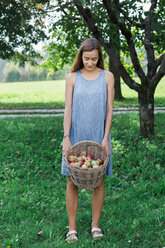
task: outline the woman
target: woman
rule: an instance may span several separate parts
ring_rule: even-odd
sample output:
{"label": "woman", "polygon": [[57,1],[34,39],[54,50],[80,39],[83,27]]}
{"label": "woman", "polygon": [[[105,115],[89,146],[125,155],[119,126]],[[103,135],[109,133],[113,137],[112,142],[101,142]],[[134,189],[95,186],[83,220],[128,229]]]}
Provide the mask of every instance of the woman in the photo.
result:
{"label": "woman", "polygon": [[[76,226],[76,220],[78,204],[78,188],[73,183],[70,177],[64,162],[64,156],[66,155],[68,148],[78,142],[85,140],[91,140],[100,143],[106,150],[109,155],[111,154],[111,135],[110,131],[112,123],[113,104],[114,96],[114,78],[112,73],[104,70],[104,62],[100,44],[97,39],[87,39],[81,44],[70,72],[66,78],[65,95],[64,129],[63,149],[62,168],[61,173],[67,176],[66,204],[69,223],[69,231],[67,235],[66,242],[78,241]],[[93,190],[92,201],[92,233],[93,239],[98,239],[103,237],[102,230],[98,227],[104,201],[104,178],[100,185]],[[112,174],[112,161],[110,155],[110,158],[107,170],[105,174],[111,176]]]}

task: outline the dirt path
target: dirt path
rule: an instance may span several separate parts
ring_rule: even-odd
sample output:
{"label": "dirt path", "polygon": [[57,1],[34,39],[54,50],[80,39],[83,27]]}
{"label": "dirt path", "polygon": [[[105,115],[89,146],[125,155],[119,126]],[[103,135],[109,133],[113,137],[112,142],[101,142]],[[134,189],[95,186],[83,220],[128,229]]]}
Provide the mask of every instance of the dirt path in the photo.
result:
{"label": "dirt path", "polygon": [[[64,114],[64,109],[15,109],[13,110],[7,109],[3,110],[0,110],[0,118],[10,118],[29,117],[54,117],[63,116]],[[138,108],[139,107],[114,107],[113,115],[114,114],[123,114],[132,113],[137,114],[139,113]],[[155,107],[154,113],[165,113],[165,107]]]}

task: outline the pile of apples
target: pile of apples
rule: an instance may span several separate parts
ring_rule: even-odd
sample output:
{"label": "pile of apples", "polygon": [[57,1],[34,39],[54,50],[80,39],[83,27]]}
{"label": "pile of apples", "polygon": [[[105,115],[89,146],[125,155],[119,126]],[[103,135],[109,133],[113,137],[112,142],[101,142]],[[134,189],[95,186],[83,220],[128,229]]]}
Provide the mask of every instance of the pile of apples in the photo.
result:
{"label": "pile of apples", "polygon": [[79,156],[70,155],[68,159],[70,163],[70,165],[78,167],[81,169],[90,169],[95,168],[95,169],[102,165],[103,164],[103,160],[99,158],[96,160],[94,160],[92,155],[90,154],[87,155],[86,151],[82,151]]}

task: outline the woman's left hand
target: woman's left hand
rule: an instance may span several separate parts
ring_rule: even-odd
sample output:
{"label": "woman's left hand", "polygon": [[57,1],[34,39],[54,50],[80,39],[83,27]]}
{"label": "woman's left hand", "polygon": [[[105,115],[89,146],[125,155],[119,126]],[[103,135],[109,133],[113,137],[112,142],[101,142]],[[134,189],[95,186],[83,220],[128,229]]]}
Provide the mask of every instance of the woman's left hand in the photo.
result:
{"label": "woman's left hand", "polygon": [[108,154],[109,156],[110,154],[110,148],[109,139],[108,138],[104,138],[102,141],[102,145],[105,149]]}

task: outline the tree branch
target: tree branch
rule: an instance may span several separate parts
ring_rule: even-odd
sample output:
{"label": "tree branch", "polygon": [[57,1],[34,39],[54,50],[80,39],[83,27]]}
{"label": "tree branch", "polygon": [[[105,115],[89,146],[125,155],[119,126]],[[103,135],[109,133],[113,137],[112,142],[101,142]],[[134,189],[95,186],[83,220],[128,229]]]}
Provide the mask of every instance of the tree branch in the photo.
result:
{"label": "tree branch", "polygon": [[84,22],[93,33],[96,38],[97,39],[103,36],[101,35],[99,35],[99,31],[97,27],[96,26],[91,14],[90,10],[87,7],[86,9],[84,8],[83,7],[80,2],[79,0],[74,0],[74,2],[80,14],[83,18]]}
{"label": "tree branch", "polygon": [[125,37],[127,41],[129,49],[132,62],[134,66],[136,72],[141,80],[142,84],[148,83],[144,72],[139,62],[137,54],[134,43],[132,39],[132,36],[131,31],[129,31],[126,27],[125,23],[118,18],[116,16],[112,8],[109,0],[103,0],[103,4],[104,4],[107,10],[110,21],[119,27],[122,33]]}
{"label": "tree branch", "polygon": [[61,10],[65,15],[68,19],[75,20],[83,21],[82,20],[82,18],[75,17],[71,16],[66,12],[64,7],[63,6],[61,2],[61,0],[58,0],[58,3]]}
{"label": "tree branch", "polygon": [[148,68],[147,77],[150,79],[152,79],[153,76],[156,72],[156,63],[155,59],[154,50],[153,46],[151,42],[151,23],[154,10],[156,8],[157,0],[152,0],[152,3],[149,11],[148,16],[146,19],[145,34],[144,45],[147,53],[148,63]]}
{"label": "tree branch", "polygon": [[154,90],[155,90],[157,85],[162,78],[165,74],[165,54],[164,54],[159,58],[161,58],[161,62],[160,67],[158,71],[152,79],[150,84],[150,88]]}
{"label": "tree branch", "polygon": [[161,55],[156,61],[156,65],[157,67],[161,64],[163,59],[164,59],[165,55],[165,53]]}
{"label": "tree branch", "polygon": [[120,12],[121,13],[122,13],[125,18],[134,26],[138,27],[143,28],[145,27],[145,23],[139,23],[131,19],[125,11],[121,8],[121,3],[120,5],[118,1],[114,1],[115,4],[117,8]]}
{"label": "tree branch", "polygon": [[74,0],[76,6],[80,14],[83,18],[85,23],[92,32],[95,38],[98,39],[101,44],[104,48],[108,55],[113,57],[113,58],[117,64],[119,69],[119,72],[124,81],[130,88],[136,90],[134,91],[140,92],[141,90],[141,85],[135,82],[130,76],[123,65],[118,56],[117,56],[112,48],[109,43],[105,42],[101,33],[96,26],[93,18],[91,13],[89,9],[84,9],[79,0]]}

